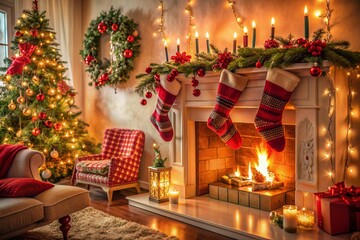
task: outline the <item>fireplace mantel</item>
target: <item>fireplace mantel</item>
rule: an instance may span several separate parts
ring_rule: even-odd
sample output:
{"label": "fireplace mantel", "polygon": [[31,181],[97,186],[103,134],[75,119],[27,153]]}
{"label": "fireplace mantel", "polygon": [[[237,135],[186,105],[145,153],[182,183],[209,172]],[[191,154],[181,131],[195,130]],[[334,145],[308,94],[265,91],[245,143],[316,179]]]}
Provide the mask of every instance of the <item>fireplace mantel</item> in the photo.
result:
{"label": "fireplace mantel", "polygon": [[[325,142],[326,136],[322,129],[328,125],[328,113],[329,97],[323,93],[330,83],[346,78],[341,74],[335,74],[335,70],[325,61],[323,71],[327,72],[327,76],[316,78],[311,76],[309,70],[312,65],[308,64],[294,64],[284,69],[298,75],[301,79],[284,111],[283,120],[285,124],[296,124],[295,156],[296,188],[296,203],[305,205],[305,192],[316,192],[332,185],[331,178],[322,179],[329,166],[329,162],[322,159],[326,146]],[[182,197],[188,198],[196,195],[196,180],[195,121],[206,121],[216,103],[216,94],[219,80],[220,72],[206,72],[205,77],[198,77],[201,94],[198,98],[192,95],[191,79],[181,75],[176,78],[183,85],[170,113],[170,117],[174,128],[174,138],[170,144],[169,154],[172,170],[172,185],[179,189]],[[267,68],[247,68],[237,70],[236,73],[247,77],[249,81],[237,104],[231,113],[231,117],[234,122],[242,122],[253,123],[262,95],[267,73]],[[311,171],[305,172],[302,167],[305,153],[313,159]],[[339,126],[333,126],[334,130]]]}

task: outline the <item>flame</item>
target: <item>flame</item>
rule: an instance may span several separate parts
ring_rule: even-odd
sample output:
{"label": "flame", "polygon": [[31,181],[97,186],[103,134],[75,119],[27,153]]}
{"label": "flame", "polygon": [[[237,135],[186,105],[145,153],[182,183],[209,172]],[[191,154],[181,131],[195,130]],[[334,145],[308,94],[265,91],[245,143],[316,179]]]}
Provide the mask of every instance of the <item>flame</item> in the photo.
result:
{"label": "flame", "polygon": [[251,181],[253,177],[253,175],[251,169],[251,164],[249,161],[248,170],[248,177]]}
{"label": "flame", "polygon": [[255,164],[255,166],[256,170],[262,174],[268,182],[273,182],[274,180],[274,174],[269,172],[268,167],[270,163],[270,162],[268,159],[269,153],[264,143],[262,143],[258,146],[256,146],[255,151],[256,154],[258,158],[258,164]]}

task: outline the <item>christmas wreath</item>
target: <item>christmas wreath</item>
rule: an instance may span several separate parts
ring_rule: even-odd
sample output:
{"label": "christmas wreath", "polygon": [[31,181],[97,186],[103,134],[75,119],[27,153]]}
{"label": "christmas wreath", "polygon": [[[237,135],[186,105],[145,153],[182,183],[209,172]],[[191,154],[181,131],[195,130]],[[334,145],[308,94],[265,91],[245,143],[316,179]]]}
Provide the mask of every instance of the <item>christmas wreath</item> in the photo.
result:
{"label": "christmas wreath", "polygon": [[[129,78],[129,73],[133,69],[134,59],[140,54],[139,34],[136,29],[138,25],[131,19],[126,16],[122,15],[120,10],[115,10],[112,6],[109,12],[102,11],[99,17],[91,21],[90,25],[85,34],[85,38],[83,42],[84,49],[80,51],[80,53],[86,65],[86,71],[90,73],[91,80],[89,83],[90,87],[94,84],[97,89],[107,85],[114,86],[121,84],[126,83]],[[110,59],[105,59],[102,61],[99,56],[100,44],[100,39],[105,34],[110,34],[111,50]]]}

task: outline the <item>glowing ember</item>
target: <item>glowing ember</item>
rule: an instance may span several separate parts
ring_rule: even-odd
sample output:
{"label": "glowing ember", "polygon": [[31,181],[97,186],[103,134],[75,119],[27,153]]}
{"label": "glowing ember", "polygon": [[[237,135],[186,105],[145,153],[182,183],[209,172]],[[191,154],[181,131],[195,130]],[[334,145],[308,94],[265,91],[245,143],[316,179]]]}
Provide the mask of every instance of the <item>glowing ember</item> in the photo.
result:
{"label": "glowing ember", "polygon": [[273,182],[274,180],[274,174],[270,172],[269,173],[268,167],[270,162],[269,162],[268,158],[269,154],[266,147],[265,147],[263,143],[262,143],[254,149],[258,158],[258,164],[255,164],[255,166],[256,170],[264,176],[267,182]]}

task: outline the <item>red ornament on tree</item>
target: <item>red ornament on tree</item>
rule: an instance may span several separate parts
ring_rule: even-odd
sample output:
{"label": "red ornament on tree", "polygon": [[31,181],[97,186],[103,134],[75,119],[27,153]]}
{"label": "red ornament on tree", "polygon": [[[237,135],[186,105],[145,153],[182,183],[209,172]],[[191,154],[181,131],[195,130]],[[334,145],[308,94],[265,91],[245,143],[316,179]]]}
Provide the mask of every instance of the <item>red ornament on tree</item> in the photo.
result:
{"label": "red ornament on tree", "polygon": [[255,66],[257,67],[255,68],[261,68],[263,66],[261,62],[259,61],[257,61]]}
{"label": "red ornament on tree", "polygon": [[48,120],[46,121],[44,122],[46,123],[44,123],[47,128],[51,128],[53,125],[52,121]]}
{"label": "red ornament on tree", "polygon": [[41,132],[39,128],[34,128],[32,131],[32,135],[34,136],[38,136]]}
{"label": "red ornament on tree", "polygon": [[321,69],[316,63],[315,65],[311,67],[310,72],[310,74],[314,77],[318,77],[322,74],[322,70]]}
{"label": "red ornament on tree", "polygon": [[47,115],[45,112],[40,112],[38,115],[39,119],[43,120],[46,119]]}
{"label": "red ornament on tree", "polygon": [[32,116],[31,121],[34,122],[38,119],[37,116]]}
{"label": "red ornament on tree", "polygon": [[152,69],[151,67],[147,67],[145,70],[146,73],[149,74],[151,73]]}
{"label": "red ornament on tree", "polygon": [[146,99],[143,99],[140,101],[141,105],[145,106],[147,103]]}
{"label": "red ornament on tree", "polygon": [[129,49],[126,49],[123,54],[125,58],[131,58],[133,55],[133,51]]}
{"label": "red ornament on tree", "polygon": [[117,23],[113,23],[111,27],[114,32],[118,30],[119,27]]}
{"label": "red ornament on tree", "polygon": [[40,101],[44,101],[45,97],[45,95],[41,93],[39,93],[36,97],[37,100]]}
{"label": "red ornament on tree", "polygon": [[134,36],[130,35],[127,37],[127,41],[130,43],[131,43],[135,40]]}
{"label": "red ornament on tree", "polygon": [[203,77],[205,74],[205,70],[201,68],[202,69],[198,69],[197,71],[197,75],[200,77]]}
{"label": "red ornament on tree", "polygon": [[98,25],[98,31],[101,33],[105,33],[107,29],[107,27],[105,23],[104,22],[100,22]]}
{"label": "red ornament on tree", "polygon": [[16,31],[15,36],[18,37],[23,36],[23,33],[20,31]]}
{"label": "red ornament on tree", "polygon": [[88,65],[90,65],[91,62],[95,59],[94,56],[90,55],[89,55],[85,58],[84,62]]}
{"label": "red ornament on tree", "polygon": [[146,92],[145,97],[149,99],[152,97],[152,93],[150,92]]}
{"label": "red ornament on tree", "polygon": [[160,81],[160,75],[158,74],[154,74],[154,80],[156,81]]}
{"label": "red ornament on tree", "polygon": [[62,123],[58,123],[60,122],[54,124],[54,128],[56,131],[60,131],[62,128]]}
{"label": "red ornament on tree", "polygon": [[36,29],[31,29],[30,32],[31,36],[34,37],[38,36],[38,30]]}
{"label": "red ornament on tree", "polygon": [[199,89],[194,89],[193,92],[193,96],[197,97],[200,96],[201,92]]}

